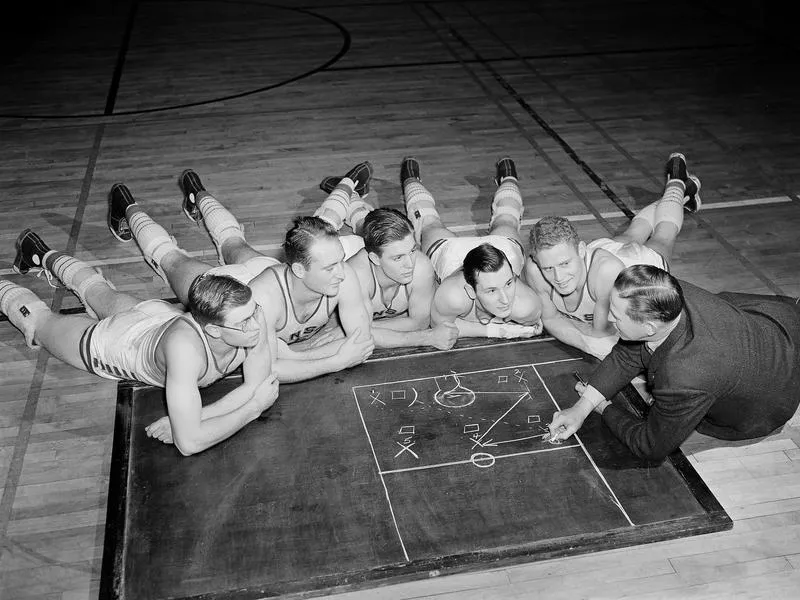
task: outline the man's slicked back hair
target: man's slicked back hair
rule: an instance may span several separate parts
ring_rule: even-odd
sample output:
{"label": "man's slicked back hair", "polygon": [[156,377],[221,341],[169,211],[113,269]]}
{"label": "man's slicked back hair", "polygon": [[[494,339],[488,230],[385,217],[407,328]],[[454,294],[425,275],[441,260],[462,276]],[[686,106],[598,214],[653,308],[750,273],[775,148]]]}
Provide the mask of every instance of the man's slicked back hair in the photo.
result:
{"label": "man's slicked back hair", "polygon": [[683,291],[678,281],[667,272],[657,267],[649,265],[634,265],[621,270],[613,285],[620,297],[628,301],[627,315],[632,319],[640,323],[650,320],[665,322],[671,321],[680,315],[684,305]]}
{"label": "man's slicked back hair", "polygon": [[210,324],[222,324],[230,310],[246,305],[252,297],[252,291],[248,286],[229,276],[205,273],[196,277],[190,286],[188,293],[188,310],[200,325]]}
{"label": "man's slicked back hair", "polygon": [[295,217],[291,228],[287,231],[283,245],[285,260],[288,264],[299,263],[308,268],[311,262],[311,248],[316,240],[326,238],[338,238],[338,232],[330,223],[318,217],[312,216]]}
{"label": "man's slicked back hair", "polygon": [[361,234],[364,240],[365,248],[368,252],[373,252],[380,256],[382,255],[383,247],[390,243],[403,240],[409,236],[413,236],[413,227],[409,219],[398,210],[389,208],[378,208],[369,212],[364,219]]}
{"label": "man's slicked back hair", "polygon": [[476,288],[477,276],[480,273],[494,273],[500,271],[505,264],[511,265],[505,254],[500,250],[488,243],[484,243],[469,251],[465,257],[463,263],[463,272],[465,280],[471,287]]}

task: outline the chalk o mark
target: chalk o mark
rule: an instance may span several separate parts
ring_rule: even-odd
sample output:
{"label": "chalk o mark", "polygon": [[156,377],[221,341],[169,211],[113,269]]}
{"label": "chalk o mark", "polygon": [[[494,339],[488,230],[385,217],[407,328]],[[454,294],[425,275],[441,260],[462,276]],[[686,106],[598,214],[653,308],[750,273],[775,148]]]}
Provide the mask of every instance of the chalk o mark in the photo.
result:
{"label": "chalk o mark", "polygon": [[478,452],[471,455],[470,460],[475,467],[482,468],[490,468],[495,464],[496,460],[493,454],[482,452]]}

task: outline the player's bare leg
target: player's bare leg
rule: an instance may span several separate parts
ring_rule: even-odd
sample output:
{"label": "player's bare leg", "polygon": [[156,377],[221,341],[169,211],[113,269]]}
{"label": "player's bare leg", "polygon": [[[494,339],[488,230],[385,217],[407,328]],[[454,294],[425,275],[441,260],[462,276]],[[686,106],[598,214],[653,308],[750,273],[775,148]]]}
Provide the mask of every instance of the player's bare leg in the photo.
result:
{"label": "player's bare leg", "polygon": [[524,208],[514,161],[507,156],[497,161],[495,181],[497,188],[493,198],[491,219],[489,229],[489,234],[500,235],[513,239],[522,244],[520,234],[521,222]]}
{"label": "player's bare leg", "polygon": [[442,239],[456,237],[456,235],[443,224],[435,204],[433,196],[421,182],[419,162],[414,157],[405,157],[401,164],[400,178],[407,215],[413,226],[415,238],[423,252],[427,252],[431,245]]}
{"label": "player's bare leg", "polygon": [[686,160],[681,153],[672,153],[665,166],[665,189],[661,198],[643,209],[636,215],[624,233],[616,237],[617,242],[635,242],[650,247],[666,259],[671,257],[676,239],[682,228],[685,212],[694,212],[700,209],[701,201],[699,193],[701,187],[700,180],[688,172]]}
{"label": "player's bare leg", "polygon": [[125,185],[118,183],[111,188],[108,224],[111,232],[119,241],[128,242],[135,239],[141,250],[146,262],[171,288],[182,304],[187,305],[189,287],[197,276],[209,270],[211,266],[204,262],[189,256],[177,244],[172,236],[160,225],[154,221],[136,201],[130,191]]}
{"label": "player's bare leg", "polygon": [[32,270],[44,272],[51,286],[54,278],[74,293],[81,301],[90,317],[101,319],[127,309],[141,301],[136,297],[117,291],[98,269],[64,252],[52,250],[39,235],[28,228],[22,232],[16,242],[17,252],[13,268],[17,273],[26,274]]}

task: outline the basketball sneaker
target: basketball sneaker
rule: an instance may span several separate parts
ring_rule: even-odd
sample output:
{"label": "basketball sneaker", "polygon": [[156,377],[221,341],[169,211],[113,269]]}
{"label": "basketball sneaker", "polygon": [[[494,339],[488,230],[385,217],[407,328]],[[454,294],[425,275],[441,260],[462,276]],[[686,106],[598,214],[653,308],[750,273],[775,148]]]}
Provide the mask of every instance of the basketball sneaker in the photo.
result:
{"label": "basketball sneaker", "polygon": [[133,238],[133,234],[130,228],[126,215],[126,210],[130,205],[135,204],[135,200],[128,187],[121,183],[117,183],[112,186],[109,196],[108,226],[110,231],[115,238],[122,242],[130,242]]}
{"label": "basketball sneaker", "polygon": [[700,179],[693,175],[688,175],[686,186],[684,202],[684,209],[690,213],[694,213],[700,210],[702,203],[700,195],[701,184]]}
{"label": "basketball sneaker", "polygon": [[421,180],[420,173],[420,165],[416,158],[408,156],[403,158],[401,163],[400,176],[401,187],[405,182],[406,180],[411,179]]}
{"label": "basketball sneaker", "polygon": [[[334,176],[327,176],[320,182],[319,186],[321,190],[329,194],[332,192],[342,179],[344,177]],[[369,180],[362,184],[360,183],[354,188],[356,193],[358,193],[362,198],[368,195],[370,191]]]}
{"label": "basketball sneaker", "polygon": [[679,180],[687,184],[688,175],[686,158],[683,154],[675,152],[670,155],[665,165],[665,176],[667,181],[674,180]]}
{"label": "basketball sneaker", "polygon": [[26,274],[32,269],[39,269],[44,270],[44,255],[51,250],[47,244],[34,232],[30,229],[26,229],[21,232],[16,241],[15,245],[17,252],[13,265],[13,270],[20,274]]}
{"label": "basketball sneaker", "polygon": [[496,166],[495,164],[496,170],[495,182],[498,187],[504,178],[509,177],[518,178],[514,161],[511,158],[505,157],[497,161]]}
{"label": "basketball sneaker", "polygon": [[206,191],[197,173],[190,169],[183,171],[179,179],[179,183],[184,195],[182,206],[183,211],[188,218],[196,223],[200,223],[203,219],[202,213],[196,203],[199,192]]}

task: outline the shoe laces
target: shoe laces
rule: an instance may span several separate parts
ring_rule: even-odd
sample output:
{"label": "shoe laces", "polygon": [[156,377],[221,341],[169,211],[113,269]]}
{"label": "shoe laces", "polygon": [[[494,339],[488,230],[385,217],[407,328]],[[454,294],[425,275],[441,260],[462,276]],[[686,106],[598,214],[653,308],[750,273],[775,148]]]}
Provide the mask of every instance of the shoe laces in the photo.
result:
{"label": "shoe laces", "polygon": [[58,281],[55,277],[50,271],[43,267],[32,267],[29,272],[31,274],[38,278],[42,278],[43,273],[48,283],[53,289],[59,289]]}

